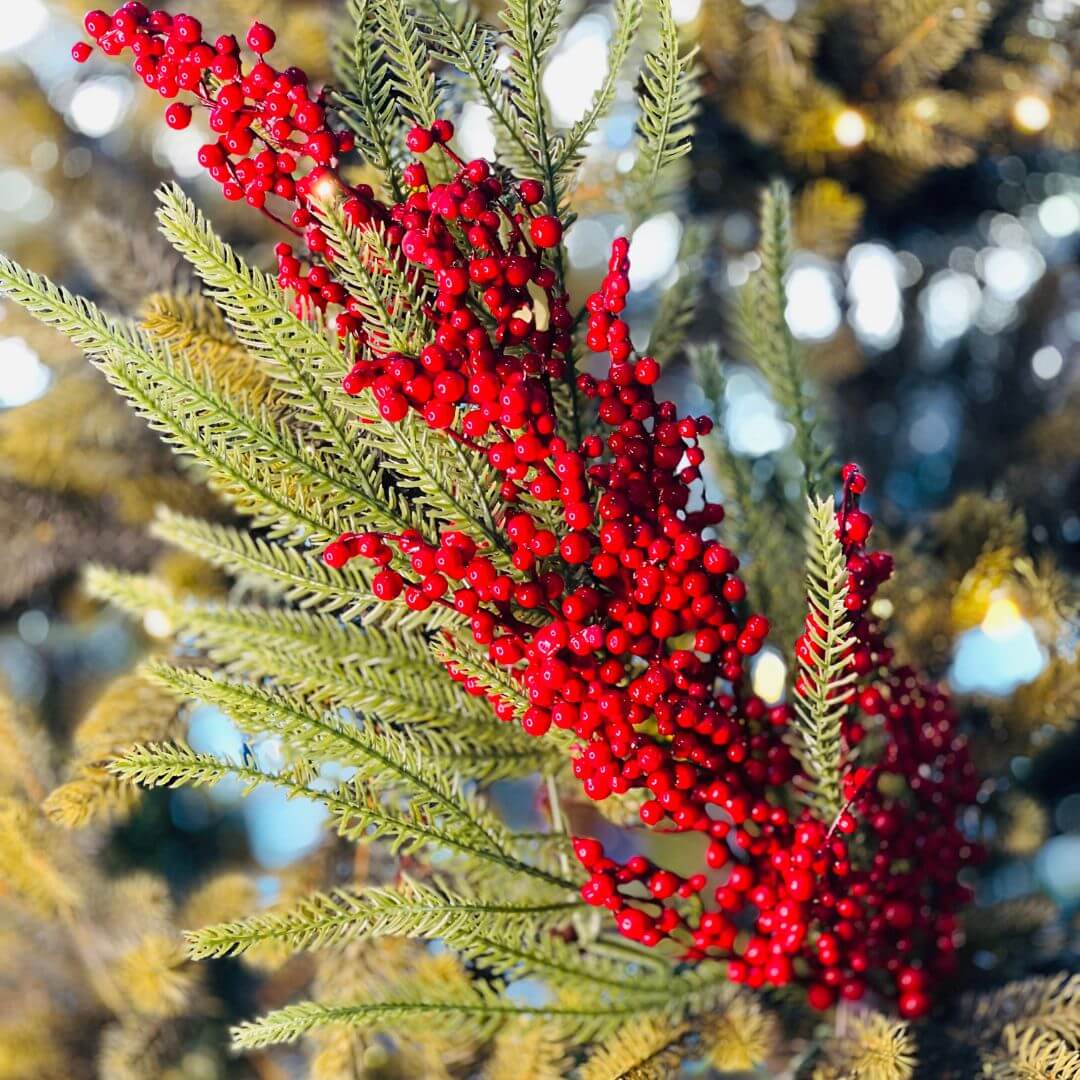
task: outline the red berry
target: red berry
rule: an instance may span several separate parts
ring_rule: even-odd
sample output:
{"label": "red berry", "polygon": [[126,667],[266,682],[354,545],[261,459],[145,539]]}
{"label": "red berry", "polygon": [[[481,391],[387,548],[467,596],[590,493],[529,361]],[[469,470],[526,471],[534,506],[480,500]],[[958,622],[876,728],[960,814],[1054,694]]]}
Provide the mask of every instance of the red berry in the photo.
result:
{"label": "red berry", "polygon": [[424,153],[431,149],[435,141],[430,130],[420,126],[414,126],[408,132],[405,139],[408,149],[412,152],[418,154]]}
{"label": "red berry", "polygon": [[192,111],[190,107],[181,103],[173,103],[166,111],[165,116],[166,122],[171,129],[178,130],[182,130],[186,128],[190,125],[192,117]]}
{"label": "red berry", "polygon": [[106,12],[97,9],[89,12],[84,17],[83,24],[86,31],[93,39],[97,40],[111,28],[112,20]]}
{"label": "red berry", "polygon": [[534,243],[539,247],[547,249],[558,245],[562,236],[562,227],[558,219],[551,215],[543,215],[533,219],[530,225],[530,235]]}
{"label": "red berry", "polygon": [[442,144],[446,144],[453,138],[455,129],[453,124],[449,120],[441,119],[437,119],[433,124],[431,130],[431,136],[436,143]]}
{"label": "red berry", "polygon": [[83,64],[89,59],[92,54],[93,50],[91,46],[84,42],[78,42],[72,46],[71,51],[72,58],[78,63]]}
{"label": "red berry", "polygon": [[257,54],[262,55],[272,50],[276,40],[276,36],[273,30],[261,23],[255,22],[248,31],[246,41],[249,49]]}
{"label": "red berry", "polygon": [[542,201],[544,193],[543,185],[538,181],[530,179],[522,180],[518,187],[518,194],[523,204],[530,207],[536,205]]}

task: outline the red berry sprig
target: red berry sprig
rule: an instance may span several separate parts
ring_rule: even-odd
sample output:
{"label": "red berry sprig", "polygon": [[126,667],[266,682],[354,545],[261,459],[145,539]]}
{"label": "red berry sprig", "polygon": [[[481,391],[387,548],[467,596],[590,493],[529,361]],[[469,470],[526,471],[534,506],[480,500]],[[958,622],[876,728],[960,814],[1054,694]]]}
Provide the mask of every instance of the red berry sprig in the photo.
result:
{"label": "red berry sprig", "polygon": [[[387,206],[366,186],[348,186],[335,170],[353,137],[335,129],[322,93],[296,68],[279,71],[266,62],[275,34],[257,22],[245,37],[255,62],[246,64],[234,37],[205,41],[199,21],[132,4],[86,15],[86,31],[107,56],[131,49],[136,73],[167,100],[190,92],[217,138],[202,147],[200,160],[230,199],[245,199],[302,238],[306,253],[277,245],[278,283],[295,294],[298,314],[334,309],[339,333],[355,338],[359,358],[342,383],[348,395],[368,394],[389,424],[414,416],[485,459],[501,478],[501,555],[452,528],[432,541],[414,532],[344,534],[323,550],[331,568],[360,557],[374,564],[373,593],[418,612],[439,605],[464,615],[472,641],[519,686],[524,709],[450,663],[448,673],[474,695],[487,696],[496,715],[538,737],[557,727],[574,735],[573,772],[590,800],[639,792],[642,827],[701,835],[702,870],[684,877],[637,855],[620,864],[593,838],[577,838],[574,853],[589,876],[581,896],[610,911],[621,934],[650,947],[672,942],[683,960],[724,959],[731,980],[754,987],[800,983],[816,1009],[875,990],[896,996],[903,1016],[924,1014],[935,982],[954,970],[958,911],[969,895],[957,876],[981,854],[958,826],[978,781],[947,696],[899,665],[869,610],[875,591],[893,572],[889,555],[865,550],[873,522],[859,504],[866,482],[855,466],[845,466],[837,526],[849,573],[846,602],[854,638],[842,736],[849,748],[872,743],[874,755],[844,775],[845,806],[835,821],[822,821],[795,797],[802,772],[789,747],[791,707],[766,705],[748,686],[747,664],[770,635],[768,619],[747,609],[738,556],[712,536],[724,513],[699,487],[710,418],[681,416],[674,402],[657,397],[660,363],[635,352],[623,314],[629,289],[628,241],[616,239],[602,286],[586,300],[586,344],[609,359],[603,378],[580,374],[575,389],[595,404],[602,433],[575,443],[562,431],[551,384],[568,373],[574,320],[549,252],[561,244],[563,225],[536,179],[513,180],[484,160],[463,161],[452,149],[453,125],[444,120],[406,132],[405,145],[416,156],[438,150],[452,166],[452,179],[433,185],[421,160],[402,170],[408,196]],[[319,206],[329,198],[357,230],[377,228],[386,254],[381,268],[407,283],[399,300],[422,329],[415,355],[397,351],[335,276],[336,251],[319,223]],[[176,100],[166,110],[166,123],[181,130],[192,122],[192,107]],[[795,653],[815,651],[820,629],[810,614]],[[269,209],[275,199],[291,205],[286,219]],[[84,62],[91,48],[80,42],[72,56]]]}

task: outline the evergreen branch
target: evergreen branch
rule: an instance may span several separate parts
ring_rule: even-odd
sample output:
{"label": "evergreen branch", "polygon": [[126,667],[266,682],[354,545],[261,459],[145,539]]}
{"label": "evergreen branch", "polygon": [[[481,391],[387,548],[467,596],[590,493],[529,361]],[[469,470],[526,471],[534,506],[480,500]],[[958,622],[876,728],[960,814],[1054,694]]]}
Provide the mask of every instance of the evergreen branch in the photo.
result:
{"label": "evergreen branch", "polygon": [[687,1024],[673,1024],[665,1018],[646,1018],[625,1024],[593,1049],[581,1070],[581,1080],[628,1080],[633,1077],[642,1080],[656,1080],[676,1074],[683,1054],[681,1045],[691,1030]]}
{"label": "evergreen branch", "polygon": [[752,355],[795,433],[795,448],[803,467],[804,494],[812,494],[826,488],[824,473],[829,454],[819,443],[812,408],[812,395],[805,381],[801,352],[787,324],[785,279],[790,265],[792,241],[791,203],[789,190],[779,181],[766,190],[762,199],[761,220],[760,268],[745,285],[739,295],[739,327]]}
{"label": "evergreen branch", "polygon": [[398,264],[399,256],[387,246],[379,225],[373,224],[360,230],[345,219],[341,201],[313,201],[313,207],[335,254],[335,272],[339,280],[362,305],[365,322],[379,333],[379,351],[397,351],[416,356],[424,343],[425,331],[423,311],[429,293],[419,269],[404,271]]}
{"label": "evergreen branch", "polygon": [[850,617],[844,605],[848,573],[843,550],[838,536],[833,498],[808,502],[807,553],[807,586],[810,615],[807,634],[809,648],[798,655],[802,685],[795,698],[797,727],[800,738],[799,754],[812,786],[809,799],[820,817],[830,823],[839,815],[844,803],[842,779],[845,765],[842,743],[842,721],[847,712],[850,689],[857,677],[850,665],[850,656],[855,643]]}
{"label": "evergreen branch", "polygon": [[412,122],[429,128],[440,116],[443,108],[443,96],[436,79],[427,46],[414,14],[403,0],[380,0],[374,7],[375,20],[384,37],[388,55],[393,57],[394,62],[388,66],[390,83],[393,87],[391,97],[408,115]]}
{"label": "evergreen branch", "polygon": [[579,900],[542,903],[498,901],[461,896],[446,889],[406,879],[395,888],[340,889],[307,897],[290,907],[235,922],[214,925],[186,933],[189,955],[194,959],[239,955],[255,946],[270,941],[295,950],[315,950],[339,946],[347,942],[385,936],[433,939],[445,938],[464,939],[493,930],[501,936],[523,938],[563,924],[584,904]]}
{"label": "evergreen branch", "polygon": [[543,63],[557,39],[560,9],[559,0],[507,0],[502,11],[508,45],[514,53],[508,73],[519,116],[517,125],[545,188],[545,202],[550,213],[558,213],[560,208],[560,188],[551,133],[551,120],[542,86]]}
{"label": "evergreen branch", "polygon": [[265,783],[283,789],[289,798],[305,797],[326,807],[340,836],[354,842],[388,841],[392,852],[411,854],[427,846],[463,856],[474,871],[485,865],[505,886],[506,880],[530,879],[564,892],[575,892],[576,884],[510,855],[494,852],[486,845],[472,845],[460,833],[432,822],[428,816],[407,805],[401,809],[385,806],[369,787],[350,781],[330,790],[310,786],[311,767],[303,761],[289,770],[273,773],[247,762],[231,762],[210,754],[196,752],[181,742],[138,745],[127,750],[110,764],[110,770],[124,779],[148,787],[212,786],[230,777],[240,781],[245,795]]}
{"label": "evergreen branch", "polygon": [[440,528],[454,528],[465,532],[494,560],[509,569],[509,544],[500,524],[506,510],[500,496],[501,478],[485,456],[434,430],[413,413],[398,423],[387,422],[378,414],[370,394],[355,400],[366,439],[392,467],[401,490],[441,522]]}
{"label": "evergreen branch", "polygon": [[559,141],[557,155],[554,162],[554,169],[564,190],[569,185],[581,162],[585,145],[613,104],[619,76],[641,24],[643,0],[616,0],[613,14],[615,25],[613,37],[609,47],[605,77],[586,112]]}
{"label": "evergreen branch", "polygon": [[475,981],[466,986],[439,987],[428,984],[400,988],[393,998],[348,1004],[322,1004],[308,1002],[279,1009],[258,1020],[243,1024],[233,1030],[233,1045],[243,1050],[284,1042],[293,1042],[316,1027],[332,1024],[391,1031],[413,1028],[417,1019],[444,1031],[468,1033],[479,1039],[489,1038],[505,1023],[518,1017],[549,1023],[564,1038],[586,1042],[612,1033],[622,1022],[636,1018],[639,1022],[651,1017],[677,1025],[684,1016],[716,1007],[730,993],[725,981],[714,972],[708,978],[672,976],[667,997],[663,1003],[650,1001],[630,1003],[617,998],[591,1006],[567,1004],[532,1006],[510,1002],[500,995],[498,988]]}
{"label": "evergreen branch", "polygon": [[372,477],[371,463],[359,456],[355,439],[346,429],[344,414],[323,385],[328,375],[336,383],[347,370],[340,347],[330,345],[325,335],[293,315],[284,293],[269,276],[246,265],[233,249],[216,235],[204,216],[176,185],[168,185],[157,192],[161,205],[157,215],[163,234],[195,270],[232,325],[241,343],[263,361],[270,374],[281,384],[300,413],[310,418],[367,500],[378,501],[382,496]]}
{"label": "evergreen branch", "polygon": [[394,84],[391,80],[385,46],[374,32],[373,0],[347,0],[347,10],[352,26],[351,34],[343,34],[335,51],[335,73],[346,89],[333,91],[331,96],[346,123],[356,136],[359,149],[369,163],[381,172],[395,203],[404,197],[400,168],[392,137],[395,127]]}
{"label": "evergreen branch", "polygon": [[638,101],[640,113],[636,143],[636,159],[628,178],[627,203],[633,219],[639,220],[647,215],[654,204],[673,184],[675,166],[690,153],[698,102],[701,94],[695,59],[696,50],[681,54],[678,31],[668,0],[655,0],[655,8],[660,24],[660,41],[657,49],[646,55]]}
{"label": "evergreen branch", "polygon": [[359,559],[338,570],[328,569],[315,552],[271,543],[245,529],[218,524],[161,508],[151,529],[156,537],[183,549],[245,582],[255,582],[263,592],[297,603],[300,607],[327,613],[338,613],[343,620],[350,621],[386,607],[371,594],[369,578],[363,573]]}
{"label": "evergreen branch", "polygon": [[446,0],[428,0],[421,25],[434,56],[457,67],[468,77],[469,85],[491,114],[502,156],[522,174],[531,175],[539,166],[531,146],[522,133],[518,113],[504,91],[502,76],[497,67],[497,48],[492,32],[473,17],[467,4],[455,4],[453,12],[448,11]]}
{"label": "evergreen branch", "polygon": [[460,640],[444,637],[432,644],[433,655],[442,663],[452,666],[455,671],[464,675],[475,685],[483,688],[485,694],[494,696],[512,704],[514,708],[514,722],[519,721],[530,703],[521,686],[513,677],[507,669],[491,662],[469,643]]}
{"label": "evergreen branch", "polygon": [[196,604],[182,599],[156,578],[92,568],[86,582],[91,593],[139,617],[152,610],[166,615],[176,635],[204,650],[210,659],[231,673],[269,680],[313,704],[369,711],[388,722],[451,730],[460,740],[448,745],[433,737],[431,750],[443,754],[490,749],[509,734],[514,748],[524,751],[536,742],[523,736],[517,743],[484,702],[463,693],[430,654],[426,637],[401,627],[366,624],[362,630],[322,613],[255,606]]}
{"label": "evergreen branch", "polygon": [[386,797],[400,796],[407,799],[411,813],[443,823],[443,829],[470,844],[474,850],[505,856],[511,841],[498,819],[476,799],[465,795],[456,776],[448,779],[423,750],[396,732],[367,724],[360,726],[294,696],[208,676],[191,669],[180,669],[161,664],[152,664],[149,673],[182,696],[211,704],[223,710],[242,730],[252,734],[269,734],[282,738],[290,749],[320,763],[342,762],[355,768],[352,784],[377,790]]}
{"label": "evergreen branch", "polygon": [[265,412],[254,413],[242,401],[230,400],[207,378],[198,378],[186,364],[160,352],[138,331],[108,318],[87,301],[0,256],[0,289],[46,324],[61,330],[92,359],[108,378],[173,446],[203,463],[209,469],[211,486],[228,498],[257,525],[270,527],[276,535],[308,534],[327,538],[345,530],[348,520],[344,507],[352,494],[285,430],[274,430]]}

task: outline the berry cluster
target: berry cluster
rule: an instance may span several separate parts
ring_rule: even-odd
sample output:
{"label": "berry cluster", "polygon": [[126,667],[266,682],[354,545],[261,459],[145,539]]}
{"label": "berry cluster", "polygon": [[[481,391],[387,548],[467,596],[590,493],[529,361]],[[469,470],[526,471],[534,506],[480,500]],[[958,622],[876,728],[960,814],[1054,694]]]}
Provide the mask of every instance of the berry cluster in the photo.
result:
{"label": "berry cluster", "polygon": [[[139,73],[166,98],[188,89],[207,107],[219,141],[204,147],[203,160],[230,196],[265,210],[270,194],[292,203],[291,226],[307,243],[303,261],[288,243],[277,247],[279,283],[296,293],[298,310],[337,308],[338,332],[355,338],[357,360],[342,384],[349,395],[369,394],[387,423],[414,416],[484,458],[501,478],[500,550],[482,547],[464,532],[343,535],[325,548],[322,558],[333,568],[359,557],[375,564],[374,595],[422,611],[437,604],[463,615],[474,644],[521,689],[514,700],[452,664],[449,675],[489,700],[497,716],[539,737],[554,727],[572,734],[574,774],[591,800],[638,791],[644,827],[701,835],[703,871],[684,878],[639,856],[618,864],[595,839],[577,839],[575,853],[588,875],[584,900],[611,911],[621,933],[650,947],[671,941],[685,960],[726,959],[731,979],[752,986],[802,984],[815,1008],[862,996],[868,987],[896,995],[906,1017],[927,1012],[931,984],[954,968],[958,909],[968,897],[957,875],[980,854],[958,828],[958,815],[975,798],[977,779],[947,697],[895,661],[869,611],[874,592],[892,571],[890,556],[865,551],[873,522],[858,504],[866,482],[854,466],[845,467],[837,528],[849,571],[846,605],[857,645],[846,659],[844,743],[869,763],[846,771],[843,812],[827,822],[794,797],[801,770],[789,747],[792,709],[763,703],[748,686],[748,660],[760,651],[771,629],[765,616],[747,610],[737,555],[712,536],[724,513],[700,488],[708,417],[680,416],[675,403],[657,397],[658,361],[635,352],[623,314],[629,289],[628,241],[615,240],[605,279],[586,304],[585,343],[608,358],[604,377],[579,374],[571,390],[595,405],[601,433],[580,439],[557,410],[554,384],[568,376],[574,321],[554,257],[563,232],[541,183],[514,179],[485,160],[463,161],[450,147],[454,127],[444,120],[406,133],[413,154],[441,153],[453,178],[433,185],[421,160],[404,168],[405,199],[387,206],[367,187],[348,188],[333,168],[351,140],[335,130],[301,71],[277,72],[262,59],[274,35],[256,23],[246,43],[261,58],[245,74],[232,37],[204,44],[197,21],[127,3],[113,15],[88,14],[86,28],[107,54],[133,48]],[[327,190],[357,230],[378,229],[369,269],[404,283],[398,303],[422,329],[415,355],[396,350],[335,276],[336,253],[316,215]],[[812,613],[795,652],[808,657],[821,637]]]}

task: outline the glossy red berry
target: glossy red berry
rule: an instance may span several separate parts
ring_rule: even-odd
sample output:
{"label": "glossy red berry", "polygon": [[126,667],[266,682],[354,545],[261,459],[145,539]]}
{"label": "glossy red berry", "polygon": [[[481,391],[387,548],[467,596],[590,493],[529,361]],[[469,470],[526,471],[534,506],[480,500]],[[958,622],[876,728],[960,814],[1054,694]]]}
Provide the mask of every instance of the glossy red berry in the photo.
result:
{"label": "glossy red berry", "polygon": [[414,126],[407,132],[405,141],[409,150],[417,154],[424,153],[431,149],[435,142],[431,130],[420,126]]}
{"label": "glossy red berry", "polygon": [[175,130],[181,130],[185,129],[190,125],[192,118],[192,111],[190,107],[181,103],[173,103],[166,111],[165,116],[166,122],[169,127]]}
{"label": "glossy red berry", "polygon": [[562,227],[558,219],[551,215],[543,215],[533,219],[530,225],[530,235],[534,243],[539,247],[547,249],[558,245],[562,236]]}
{"label": "glossy red berry", "polygon": [[256,21],[250,28],[246,37],[246,42],[249,49],[260,55],[264,54],[272,50],[276,41],[276,35],[272,29]]}
{"label": "glossy red berry", "polygon": [[89,59],[92,54],[93,50],[91,46],[84,42],[78,42],[72,46],[71,51],[72,58],[78,63],[83,64]]}

